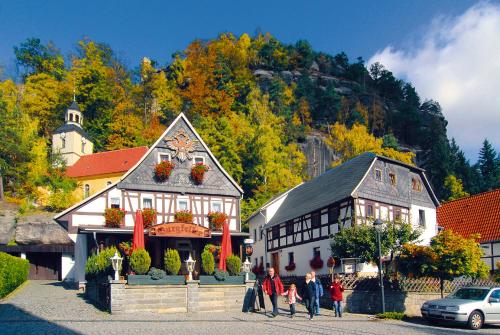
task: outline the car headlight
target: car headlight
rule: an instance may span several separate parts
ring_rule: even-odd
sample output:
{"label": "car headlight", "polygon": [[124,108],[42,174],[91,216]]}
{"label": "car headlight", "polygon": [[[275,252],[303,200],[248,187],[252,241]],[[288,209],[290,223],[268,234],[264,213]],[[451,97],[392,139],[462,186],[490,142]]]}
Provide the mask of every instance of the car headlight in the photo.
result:
{"label": "car headlight", "polygon": [[449,311],[455,312],[459,310],[459,307],[457,306],[448,306],[447,305],[446,310]]}
{"label": "car headlight", "polygon": [[428,308],[429,306],[429,304],[428,303],[424,303],[422,306],[422,308]]}

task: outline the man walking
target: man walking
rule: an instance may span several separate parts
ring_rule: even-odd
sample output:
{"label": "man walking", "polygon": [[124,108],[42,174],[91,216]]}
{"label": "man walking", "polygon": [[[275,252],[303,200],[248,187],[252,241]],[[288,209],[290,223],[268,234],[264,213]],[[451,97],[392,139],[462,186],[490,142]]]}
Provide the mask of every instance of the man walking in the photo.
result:
{"label": "man walking", "polygon": [[311,273],[311,279],[314,283],[316,288],[315,293],[314,310],[314,314],[317,316],[321,315],[320,314],[320,297],[322,297],[324,293],[322,284],[319,278],[316,277],[316,274],[313,270]]}
{"label": "man walking", "polygon": [[278,307],[278,297],[282,295],[284,291],[284,287],[279,277],[275,272],[273,267],[268,269],[268,274],[264,280],[263,285],[263,290],[270,298],[273,306],[273,310],[272,314],[274,318],[279,314]]}

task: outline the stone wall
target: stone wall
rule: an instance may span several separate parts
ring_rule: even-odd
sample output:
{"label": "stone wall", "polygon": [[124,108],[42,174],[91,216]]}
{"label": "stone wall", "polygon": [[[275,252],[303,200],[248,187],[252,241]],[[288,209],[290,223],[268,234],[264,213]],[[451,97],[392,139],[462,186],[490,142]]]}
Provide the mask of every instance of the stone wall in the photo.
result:
{"label": "stone wall", "polygon": [[[423,303],[428,300],[437,299],[441,297],[439,293],[411,292],[385,291],[385,299],[386,311],[392,311],[403,312],[409,316],[420,316],[420,308]],[[381,310],[381,306],[380,291],[345,290],[343,303],[345,310],[352,313],[373,314],[378,314]],[[321,298],[321,306],[328,308],[332,308],[332,303],[328,293]]]}
{"label": "stone wall", "polygon": [[121,314],[138,312],[159,313],[213,312],[242,311],[244,307],[244,303],[249,291],[253,288],[254,282],[250,281],[242,285],[200,285],[198,281],[192,281],[184,285],[126,285],[126,281],[112,281],[110,284],[110,296],[109,309],[112,314]]}

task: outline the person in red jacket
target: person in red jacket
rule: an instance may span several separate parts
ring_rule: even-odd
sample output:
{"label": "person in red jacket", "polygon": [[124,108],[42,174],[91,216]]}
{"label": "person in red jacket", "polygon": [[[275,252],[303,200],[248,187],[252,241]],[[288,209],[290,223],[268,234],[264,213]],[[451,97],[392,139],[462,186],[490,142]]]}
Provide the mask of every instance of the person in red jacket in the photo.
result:
{"label": "person in red jacket", "polygon": [[336,275],[335,274],[334,279],[334,280],[330,287],[330,290],[331,298],[333,302],[333,308],[337,317],[342,317],[342,304],[343,296],[342,292],[345,290],[340,282],[340,278]]}
{"label": "person in red jacket", "polygon": [[284,291],[283,285],[278,275],[275,273],[274,268],[268,268],[268,274],[265,278],[263,284],[263,290],[270,298],[273,306],[273,310],[272,314],[274,318],[279,314],[278,307],[278,296],[282,295]]}

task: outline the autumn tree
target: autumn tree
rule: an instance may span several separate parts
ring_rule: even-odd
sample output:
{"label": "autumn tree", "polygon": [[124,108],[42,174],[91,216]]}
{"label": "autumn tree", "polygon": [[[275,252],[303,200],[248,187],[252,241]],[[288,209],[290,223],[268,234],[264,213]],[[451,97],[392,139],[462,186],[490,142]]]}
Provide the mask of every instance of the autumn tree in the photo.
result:
{"label": "autumn tree", "polygon": [[444,188],[448,190],[449,194],[447,200],[450,201],[455,200],[469,196],[469,193],[465,192],[463,189],[463,185],[461,180],[456,178],[454,175],[449,175],[444,181]]}
{"label": "autumn tree", "polygon": [[434,237],[431,241],[430,246],[422,246],[404,245],[399,261],[399,269],[403,274],[417,277],[430,276],[440,279],[440,286],[441,296],[443,296],[445,280],[452,280],[457,277],[465,276],[475,278],[481,277],[482,278],[487,277],[488,271],[487,265],[481,260],[482,252],[477,241],[479,235],[472,235],[466,238],[459,235],[455,234],[450,230],[444,230]]}

